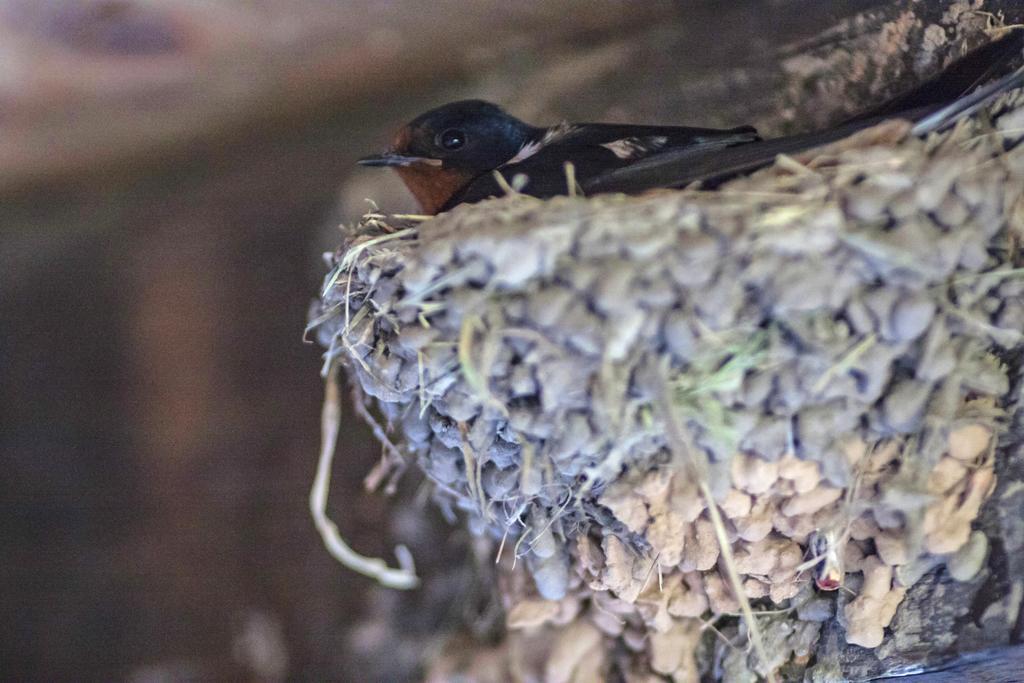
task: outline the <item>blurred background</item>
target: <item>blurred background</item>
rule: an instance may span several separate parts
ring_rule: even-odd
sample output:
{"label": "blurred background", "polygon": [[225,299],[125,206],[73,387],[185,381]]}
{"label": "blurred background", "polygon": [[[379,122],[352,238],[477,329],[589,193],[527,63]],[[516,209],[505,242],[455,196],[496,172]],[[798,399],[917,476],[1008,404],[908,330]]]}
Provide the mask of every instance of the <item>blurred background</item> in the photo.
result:
{"label": "blurred background", "polygon": [[[497,619],[483,562],[474,561],[470,539],[423,501],[421,482],[410,472],[394,498],[364,492],[362,479],[380,457],[380,448],[347,407],[330,508],[347,538],[360,552],[390,558],[395,542],[408,543],[427,582],[417,593],[386,592],[339,566],[325,551],[308,515],[307,498],[317,454],[321,395],[319,349],[301,341],[307,310],[325,270],[320,255],[340,243],[339,223],[355,221],[372,199],[390,213],[415,209],[398,182],[382,170],[354,168],[354,159],[385,147],[395,127],[429,107],[464,96],[490,98],[537,125],[565,119],[727,126],[751,123],[769,133],[813,128],[938,68],[940,53],[871,50],[880,34],[909,35],[946,13],[980,7],[979,3],[823,0],[565,0],[546,2],[367,0],[0,0],[0,514],[0,679],[17,681],[416,680],[452,630],[491,634]],[[981,3],[991,12],[1013,5],[1008,1]]]}

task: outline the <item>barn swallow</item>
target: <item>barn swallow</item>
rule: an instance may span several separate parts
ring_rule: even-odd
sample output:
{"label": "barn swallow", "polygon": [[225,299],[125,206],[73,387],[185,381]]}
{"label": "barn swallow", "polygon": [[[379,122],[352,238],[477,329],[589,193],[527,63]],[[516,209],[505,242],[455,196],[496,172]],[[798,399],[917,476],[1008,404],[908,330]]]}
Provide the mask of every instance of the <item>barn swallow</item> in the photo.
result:
{"label": "barn swallow", "polygon": [[546,128],[532,126],[510,115],[494,104],[480,100],[465,100],[444,105],[420,115],[397,133],[388,152],[359,160],[364,166],[393,166],[426,213],[434,214],[460,203],[477,201],[503,192],[492,172],[497,170],[510,182],[521,174],[524,184],[518,188],[526,194],[545,197],[564,193],[566,188],[565,162],[571,161],[578,181],[582,183],[605,172],[625,167],[656,152],[674,149],[719,149],[760,139],[754,129],[748,126],[725,130],[700,128],[603,124],[599,123],[561,124]]}
{"label": "barn swallow", "polygon": [[821,131],[765,140],[750,126],[727,129],[594,123],[563,123],[549,127],[537,127],[521,121],[494,104],[480,100],[466,100],[447,104],[422,114],[398,131],[388,151],[358,160],[361,165],[394,167],[425,213],[436,214],[462,204],[502,195],[509,184],[522,193],[542,198],[567,193],[567,164],[571,164],[575,181],[585,194],[608,192],[637,193],[656,188],[680,187],[698,181],[712,184],[771,164],[779,155],[798,153],[842,138],[888,119],[899,118],[914,122],[913,132],[919,136],[942,129],[1004,92],[1024,85],[1024,67],[971,93],[1002,70],[1024,50],[1024,31],[1014,31],[1008,36],[976,49],[921,85],[866,112]]}

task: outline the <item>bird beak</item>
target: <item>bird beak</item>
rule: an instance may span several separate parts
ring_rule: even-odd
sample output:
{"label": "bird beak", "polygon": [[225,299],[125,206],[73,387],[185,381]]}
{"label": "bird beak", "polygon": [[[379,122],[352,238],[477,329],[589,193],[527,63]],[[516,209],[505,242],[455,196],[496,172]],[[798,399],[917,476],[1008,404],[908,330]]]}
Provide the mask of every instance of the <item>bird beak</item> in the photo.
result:
{"label": "bird beak", "polygon": [[434,166],[441,166],[443,162],[439,159],[435,159],[398,154],[393,152],[386,152],[382,154],[368,156],[357,160],[359,165],[375,167],[390,167],[399,166],[403,167],[418,164],[422,164]]}

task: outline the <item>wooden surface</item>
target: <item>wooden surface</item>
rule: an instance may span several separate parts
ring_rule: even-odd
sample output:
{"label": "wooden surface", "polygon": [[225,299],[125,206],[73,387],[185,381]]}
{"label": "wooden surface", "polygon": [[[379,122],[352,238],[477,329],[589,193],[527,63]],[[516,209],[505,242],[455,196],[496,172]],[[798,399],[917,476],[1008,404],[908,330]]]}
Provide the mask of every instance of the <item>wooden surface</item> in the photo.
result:
{"label": "wooden surface", "polygon": [[352,109],[372,108],[375,98],[389,90],[418,91],[430,83],[456,81],[512,49],[576,40],[664,20],[672,13],[671,3],[661,0],[628,6],[619,0],[572,0],[556,3],[467,2],[444,0],[431,3],[428,20],[415,3],[364,0],[323,0],[191,2],[187,0],[86,0],[78,3],[55,0],[1,0],[0,9],[0,189],[10,183],[90,170],[127,159],[139,160],[177,146],[238,133],[239,126],[289,117],[340,98]]}
{"label": "wooden surface", "polygon": [[962,663],[937,671],[900,677],[888,677],[874,680],[887,681],[900,681],[904,683],[1019,683],[1024,680],[1024,645],[1015,647],[993,650],[971,655]]}

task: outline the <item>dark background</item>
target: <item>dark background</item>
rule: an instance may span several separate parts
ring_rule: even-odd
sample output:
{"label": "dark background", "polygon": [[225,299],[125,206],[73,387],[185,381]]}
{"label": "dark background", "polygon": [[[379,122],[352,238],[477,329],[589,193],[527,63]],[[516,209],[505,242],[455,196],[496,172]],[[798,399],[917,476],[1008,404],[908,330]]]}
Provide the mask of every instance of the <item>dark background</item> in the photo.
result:
{"label": "dark background", "polygon": [[399,123],[450,98],[485,97],[538,124],[570,119],[732,126],[751,122],[767,133],[809,128],[875,100],[897,79],[913,79],[937,66],[916,55],[896,55],[867,69],[853,90],[842,73],[852,67],[832,44],[874,35],[918,3],[842,0],[651,1],[575,0],[529,3],[393,0],[227,0],[207,4],[187,0],[0,0],[0,541],[0,676],[5,680],[403,680],[461,623],[476,572],[465,534],[415,499],[419,481],[410,475],[396,500],[363,492],[362,480],[381,452],[349,409],[345,414],[331,508],[346,537],[362,552],[389,558],[396,541],[409,543],[428,585],[413,595],[383,591],[339,566],[324,550],[306,510],[318,444],[321,394],[319,349],[301,342],[306,313],[324,270],[319,254],[339,243],[338,223],[360,216],[370,196],[389,212],[414,209],[398,182],[381,171],[352,168],[356,157],[381,149]]}

